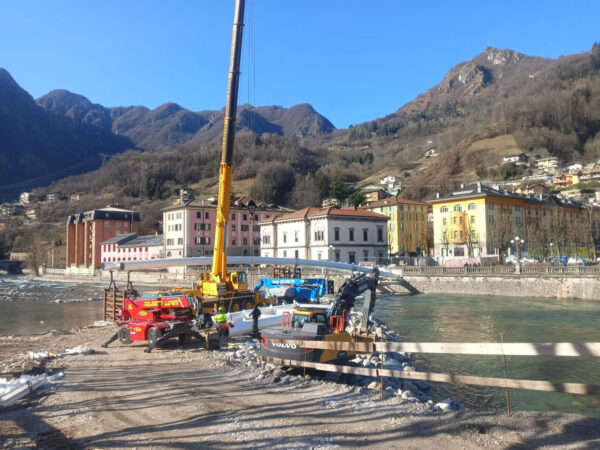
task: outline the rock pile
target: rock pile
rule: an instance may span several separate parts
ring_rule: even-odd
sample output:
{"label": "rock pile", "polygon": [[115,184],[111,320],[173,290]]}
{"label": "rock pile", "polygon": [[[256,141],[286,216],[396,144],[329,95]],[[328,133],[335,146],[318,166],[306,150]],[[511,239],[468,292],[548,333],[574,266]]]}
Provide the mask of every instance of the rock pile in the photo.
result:
{"label": "rock pile", "polygon": [[[360,390],[380,390],[380,379],[361,375],[351,375],[335,373],[321,373],[312,371],[304,377],[302,368],[282,368],[270,363],[264,363],[259,360],[260,352],[256,344],[250,341],[234,343],[228,350],[217,350],[213,352],[213,357],[235,366],[247,366],[248,372],[248,379],[257,382],[285,386],[336,383],[341,383]],[[383,393],[384,399],[391,399],[403,403],[420,405],[430,411],[446,411],[464,409],[462,405],[449,399],[436,403],[429,397],[430,385],[425,381],[400,378],[385,377],[384,382],[385,389]],[[385,354],[374,352],[370,354],[357,354],[349,363],[358,367],[371,368],[383,368],[389,370],[411,372],[416,371],[414,364],[414,355],[410,353],[389,352]],[[400,342],[400,338],[393,330],[389,330],[385,325],[375,324],[373,331],[381,334],[384,340],[392,342]]]}

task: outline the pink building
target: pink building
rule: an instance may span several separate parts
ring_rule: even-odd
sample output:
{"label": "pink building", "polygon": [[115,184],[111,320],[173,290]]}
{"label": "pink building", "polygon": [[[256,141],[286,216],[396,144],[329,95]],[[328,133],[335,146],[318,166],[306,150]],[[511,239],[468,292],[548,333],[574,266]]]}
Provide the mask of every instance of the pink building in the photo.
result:
{"label": "pink building", "polygon": [[[210,200],[189,200],[180,205],[173,206],[163,209],[163,216],[164,254],[166,258],[175,258],[201,256],[212,256],[213,252],[216,218],[216,211],[217,201]],[[271,218],[276,214],[288,213],[292,210],[271,204],[261,203],[256,204],[243,196],[232,201],[230,215],[226,231],[226,250],[228,255],[235,256],[258,256],[260,252],[260,230],[259,223]]]}
{"label": "pink building", "polygon": [[116,236],[101,243],[101,258],[102,262],[116,262],[157,259],[163,257],[163,235],[139,236],[134,233]]}

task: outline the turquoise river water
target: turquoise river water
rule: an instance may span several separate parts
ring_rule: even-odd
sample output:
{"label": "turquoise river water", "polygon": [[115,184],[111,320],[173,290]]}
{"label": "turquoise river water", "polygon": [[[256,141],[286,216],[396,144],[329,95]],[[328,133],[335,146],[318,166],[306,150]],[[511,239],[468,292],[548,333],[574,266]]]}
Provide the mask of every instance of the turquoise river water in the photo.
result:
{"label": "turquoise river water", "polygon": [[[419,295],[380,298],[376,306],[375,317],[385,323],[408,342],[499,342],[501,333],[505,334],[505,342],[600,342],[600,302],[595,301],[496,297]],[[543,356],[527,357],[514,357],[507,357],[508,378],[519,379],[542,380],[600,385],[600,358],[547,357]],[[512,389],[510,393],[512,410],[562,411],[600,417],[600,397]],[[417,370],[441,373],[449,373],[503,378],[504,374],[502,356],[489,356],[417,354],[415,364]],[[431,383],[434,398],[449,397],[472,407],[496,410],[506,408],[505,389],[438,383]]]}
{"label": "turquoise river water", "polygon": [[[419,342],[499,342],[501,332],[505,334],[505,342],[600,342],[600,301],[589,301],[498,297],[420,295],[379,297],[374,316],[388,325],[400,335],[404,341]],[[50,282],[29,281],[23,277],[0,276],[0,335],[19,335],[39,333],[55,329],[69,329],[101,319],[101,297],[104,286]],[[532,357],[507,357],[508,378],[581,383],[600,386],[600,358]],[[525,390],[510,390],[512,410],[562,411],[600,417],[600,397],[541,392]],[[417,371],[496,377],[504,377],[502,358],[498,356],[478,356],[417,354],[415,364]],[[505,408],[505,389],[435,383],[431,383],[431,395],[439,400],[449,397],[473,408],[499,410]]]}

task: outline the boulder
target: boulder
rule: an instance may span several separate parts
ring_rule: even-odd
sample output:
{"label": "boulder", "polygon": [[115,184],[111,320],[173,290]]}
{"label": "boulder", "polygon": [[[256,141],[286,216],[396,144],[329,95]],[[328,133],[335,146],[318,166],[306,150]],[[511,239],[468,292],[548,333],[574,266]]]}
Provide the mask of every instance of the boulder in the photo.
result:
{"label": "boulder", "polygon": [[453,406],[454,402],[449,398],[447,398],[447,399],[441,402],[436,403],[434,407],[434,409],[445,412],[453,409]]}
{"label": "boulder", "polygon": [[419,389],[412,382],[408,381],[404,381],[402,384],[402,387],[403,391],[409,391],[413,394],[417,394],[419,393]]}

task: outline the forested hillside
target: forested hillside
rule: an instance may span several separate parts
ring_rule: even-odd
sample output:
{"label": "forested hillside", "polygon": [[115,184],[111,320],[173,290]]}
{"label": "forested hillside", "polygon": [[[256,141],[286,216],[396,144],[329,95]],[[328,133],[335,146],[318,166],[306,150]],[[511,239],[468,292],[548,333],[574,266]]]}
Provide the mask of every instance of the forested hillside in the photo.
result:
{"label": "forested hillside", "polygon": [[[527,56],[514,51],[488,48],[478,56],[451,69],[439,84],[390,115],[339,131],[308,105],[298,105],[288,109],[276,107],[239,107],[234,176],[237,193],[298,208],[319,203],[336,180],[360,186],[388,172],[401,177],[408,188],[402,194],[416,199],[430,198],[434,192],[452,189],[456,183],[478,179],[508,178],[522,175],[498,167],[504,153],[523,151],[542,156],[555,155],[569,161],[589,162],[600,158],[600,46],[596,43],[590,51],[553,60]],[[164,105],[152,111],[142,107],[108,109],[66,91],[56,91],[38,100],[45,111],[83,127],[110,128],[117,137],[125,137],[138,147],[144,145],[153,151],[131,150],[112,157],[102,168],[88,174],[68,178],[37,191],[41,195],[50,191],[83,194],[85,201],[76,207],[101,206],[110,202],[152,210],[152,202],[167,202],[179,186],[190,185],[201,196],[215,193],[222,126],[222,111],[193,113],[173,104]],[[43,220],[60,220],[73,205],[43,207]],[[425,160],[424,153],[432,148],[439,156]],[[147,229],[159,217],[155,211],[148,220]]]}

